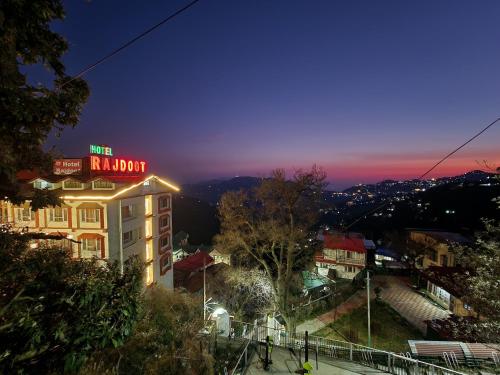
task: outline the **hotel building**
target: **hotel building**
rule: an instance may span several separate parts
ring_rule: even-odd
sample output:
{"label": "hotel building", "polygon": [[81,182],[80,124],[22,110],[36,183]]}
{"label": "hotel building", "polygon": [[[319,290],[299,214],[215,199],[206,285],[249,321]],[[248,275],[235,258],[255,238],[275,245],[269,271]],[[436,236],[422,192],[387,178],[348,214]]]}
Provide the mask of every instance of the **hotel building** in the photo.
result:
{"label": "hotel building", "polygon": [[[47,189],[56,192],[63,202],[61,206],[43,208],[33,212],[28,201],[20,207],[7,201],[0,201],[0,222],[11,224],[15,229],[33,232],[61,235],[69,240],[53,240],[53,245],[68,248],[74,258],[89,258],[96,257],[103,260],[118,261],[121,267],[131,255],[137,255],[148,264],[145,274],[145,284],[156,283],[173,289],[172,246],[172,193],[179,191],[178,187],[155,175],[148,176],[105,173],[97,174],[85,167],[89,160],[81,159],[62,159],[55,162],[54,171],[62,174],[46,176],[36,176],[22,181],[28,195],[35,189]],[[73,172],[65,175],[64,165],[73,166]],[[37,243],[31,245],[36,247]]]}

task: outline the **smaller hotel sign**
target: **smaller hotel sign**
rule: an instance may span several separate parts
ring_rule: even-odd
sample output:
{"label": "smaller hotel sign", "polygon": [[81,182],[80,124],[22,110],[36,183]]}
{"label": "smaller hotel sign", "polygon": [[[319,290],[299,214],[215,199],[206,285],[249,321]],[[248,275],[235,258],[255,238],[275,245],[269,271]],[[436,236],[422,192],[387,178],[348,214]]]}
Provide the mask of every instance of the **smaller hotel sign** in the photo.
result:
{"label": "smaller hotel sign", "polygon": [[82,159],[55,159],[53,166],[53,173],[56,175],[68,175],[81,174],[82,170]]}

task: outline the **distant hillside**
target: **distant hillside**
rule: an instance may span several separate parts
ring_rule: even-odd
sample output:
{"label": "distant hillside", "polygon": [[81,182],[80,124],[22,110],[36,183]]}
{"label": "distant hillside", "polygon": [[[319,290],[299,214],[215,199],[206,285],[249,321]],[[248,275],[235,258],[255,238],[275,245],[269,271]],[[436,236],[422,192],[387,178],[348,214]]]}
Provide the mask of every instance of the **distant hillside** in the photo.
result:
{"label": "distant hillside", "polygon": [[[480,217],[497,217],[498,211],[492,198],[500,195],[498,181],[491,174],[480,171],[472,171],[463,175],[441,178],[434,180],[411,180],[401,181],[387,180],[372,184],[354,186],[341,192],[325,191],[323,195],[324,206],[322,210],[323,214],[320,223],[333,226],[347,224],[387,200],[391,202],[383,211],[383,216],[370,216],[368,220],[361,220],[354,229],[371,233],[380,233],[388,228],[416,226],[452,230],[474,230],[481,227]],[[227,180],[213,180],[182,186],[182,194],[174,197],[174,234],[182,230],[190,235],[190,243],[195,244],[210,244],[213,237],[219,230],[216,205],[222,195],[228,191],[237,191],[241,189],[251,189],[259,185],[262,179],[255,177],[238,177]]]}
{"label": "distant hillside", "polygon": [[173,234],[183,231],[189,234],[189,240],[190,244],[195,245],[205,244],[210,245],[214,235],[219,232],[219,223],[217,217],[216,207],[212,206],[205,202],[198,199],[175,194],[173,197]]}
{"label": "distant hillside", "polygon": [[478,170],[474,170],[461,175],[449,177],[443,177],[433,180],[421,180],[417,179],[394,181],[396,180],[386,180],[371,184],[361,184],[353,186],[343,190],[343,193],[350,194],[360,192],[376,194],[393,195],[399,193],[403,193],[412,192],[416,189],[426,189],[440,185],[447,184],[476,183],[484,183],[488,182],[488,179],[493,177],[494,173],[489,173]]}
{"label": "distant hillside", "polygon": [[495,176],[495,174],[486,172],[479,170],[473,170],[461,175],[450,177],[446,177],[438,178],[437,181],[451,182],[460,183],[472,183],[487,182],[487,180]]}
{"label": "distant hillside", "polygon": [[[381,210],[382,216],[376,216],[372,215],[356,224],[354,229],[369,233],[381,234],[387,229],[421,228],[443,230],[468,234],[472,234],[476,231],[483,229],[482,218],[498,219],[498,205],[493,199],[500,196],[500,184],[482,184],[475,182],[450,182],[419,193],[404,201],[394,203]],[[345,215],[351,220],[361,216],[362,212],[351,211]],[[373,208],[373,206],[368,206],[361,210],[365,212]]]}
{"label": "distant hillside", "polygon": [[187,184],[182,186],[183,195],[204,201],[212,205],[216,205],[222,195],[223,194],[228,191],[237,191],[241,189],[250,189],[256,187],[262,179],[255,177],[237,177],[227,180],[213,180],[192,184]]}

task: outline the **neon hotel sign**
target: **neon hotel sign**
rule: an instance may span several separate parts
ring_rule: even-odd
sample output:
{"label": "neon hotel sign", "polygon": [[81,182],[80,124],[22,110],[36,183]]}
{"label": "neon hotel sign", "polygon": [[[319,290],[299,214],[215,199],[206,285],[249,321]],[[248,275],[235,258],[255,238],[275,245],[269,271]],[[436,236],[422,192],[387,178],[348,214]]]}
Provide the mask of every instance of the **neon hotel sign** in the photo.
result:
{"label": "neon hotel sign", "polygon": [[146,162],[141,160],[114,157],[113,154],[112,148],[104,145],[90,145],[90,170],[94,172],[108,172],[120,174],[141,174],[146,172]]}

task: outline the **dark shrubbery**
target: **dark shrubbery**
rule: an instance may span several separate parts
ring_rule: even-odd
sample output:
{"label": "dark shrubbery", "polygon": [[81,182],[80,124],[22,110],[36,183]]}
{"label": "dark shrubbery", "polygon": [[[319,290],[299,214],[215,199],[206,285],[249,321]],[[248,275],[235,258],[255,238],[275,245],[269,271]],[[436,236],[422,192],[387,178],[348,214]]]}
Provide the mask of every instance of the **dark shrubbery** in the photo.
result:
{"label": "dark shrubbery", "polygon": [[53,248],[30,249],[27,236],[18,233],[0,232],[0,373],[57,373],[77,371],[93,351],[105,348],[120,346],[131,333],[139,315],[143,265],[138,259],[132,258],[127,262],[123,275],[117,265],[101,263],[97,260],[73,260],[65,250]]}

